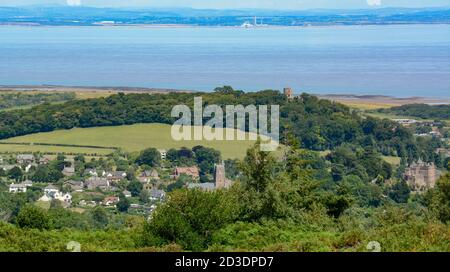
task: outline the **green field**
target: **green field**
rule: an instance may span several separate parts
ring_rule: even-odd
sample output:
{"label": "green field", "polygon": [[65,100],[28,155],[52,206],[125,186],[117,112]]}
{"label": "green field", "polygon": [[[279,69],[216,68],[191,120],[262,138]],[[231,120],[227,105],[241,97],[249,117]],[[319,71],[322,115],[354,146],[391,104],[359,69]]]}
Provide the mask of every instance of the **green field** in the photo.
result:
{"label": "green field", "polygon": [[16,144],[0,144],[0,153],[32,153],[36,152],[47,153],[56,153],[77,154],[79,153],[89,155],[106,155],[111,153],[115,150],[111,149],[95,148],[75,147],[57,146],[30,145]]}
{"label": "green field", "polygon": [[[34,143],[57,144],[110,147],[117,147],[129,152],[140,151],[146,148],[151,147],[167,150],[171,148],[192,147],[199,145],[214,148],[222,152],[223,158],[244,158],[247,149],[255,142],[250,140],[240,141],[176,141],[171,138],[171,126],[163,124],[136,124],[132,125],[109,127],[81,128],[77,128],[69,130],[60,130],[52,132],[33,134],[4,140],[1,142],[14,143]],[[110,153],[112,150],[105,149],[74,147],[45,146],[31,145],[20,146],[15,145],[10,146],[15,150],[9,150],[10,152],[17,151],[31,151],[30,148],[34,148],[42,152],[55,152],[55,150],[61,150],[60,152],[100,153],[104,152]],[[8,145],[0,144],[0,152],[8,151]]]}

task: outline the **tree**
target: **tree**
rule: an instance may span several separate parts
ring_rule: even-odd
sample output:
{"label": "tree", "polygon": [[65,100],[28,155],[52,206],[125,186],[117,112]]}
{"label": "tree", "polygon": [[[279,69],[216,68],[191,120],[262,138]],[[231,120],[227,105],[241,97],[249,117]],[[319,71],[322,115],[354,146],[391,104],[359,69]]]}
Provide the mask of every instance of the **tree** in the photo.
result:
{"label": "tree", "polygon": [[123,195],[122,194],[119,201],[116,205],[117,210],[121,212],[127,212],[130,206],[130,201]]}
{"label": "tree", "polygon": [[152,215],[152,220],[145,227],[143,235],[141,239],[145,246],[154,246],[155,241],[161,244],[177,243],[187,250],[203,250],[210,244],[212,235],[217,230],[230,223],[234,222],[237,218],[237,202],[234,196],[224,191],[207,192],[200,190],[181,190],[172,192],[166,203],[159,205]]}
{"label": "tree", "polygon": [[55,182],[63,178],[63,174],[58,169],[51,165],[39,165],[36,170],[34,174],[32,175],[31,180],[35,182],[44,182],[48,183],[51,182]]}
{"label": "tree", "polygon": [[23,176],[23,172],[20,167],[16,166],[14,167],[8,171],[8,177],[17,181]]}
{"label": "tree", "polygon": [[103,228],[107,226],[109,222],[108,215],[105,209],[99,206],[96,206],[91,212],[92,219],[94,222],[94,224],[96,227]]}
{"label": "tree", "polygon": [[438,179],[437,186],[434,190],[429,190],[429,205],[430,209],[434,212],[441,221],[445,223],[450,221],[450,172]]}
{"label": "tree", "polygon": [[143,150],[140,154],[138,158],[136,159],[136,163],[140,165],[158,166],[160,165],[161,160],[161,156],[158,150],[154,148],[148,148],[150,149]]}
{"label": "tree", "polygon": [[17,225],[22,228],[40,229],[41,230],[46,229],[50,229],[50,220],[45,210],[42,209],[33,205],[27,205],[21,209],[16,219]]}
{"label": "tree", "polygon": [[131,192],[132,196],[135,197],[139,196],[139,195],[143,188],[143,184],[140,182],[136,180],[134,180],[129,183],[127,187],[127,190]]}
{"label": "tree", "polygon": [[398,203],[407,203],[410,195],[410,189],[408,185],[405,181],[400,181],[392,186],[389,191],[388,196],[393,200]]}

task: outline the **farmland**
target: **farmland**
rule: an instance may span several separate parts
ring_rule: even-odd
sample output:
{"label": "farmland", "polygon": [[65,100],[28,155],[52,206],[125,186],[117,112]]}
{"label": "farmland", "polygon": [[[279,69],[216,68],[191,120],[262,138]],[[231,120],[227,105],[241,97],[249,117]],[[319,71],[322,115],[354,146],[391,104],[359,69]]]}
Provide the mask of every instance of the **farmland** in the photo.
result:
{"label": "farmland", "polygon": [[[219,150],[225,159],[230,158],[243,158],[247,149],[252,145],[253,141],[248,140],[242,141],[176,141],[171,138],[171,126],[163,124],[137,124],[133,125],[86,128],[77,128],[69,130],[61,130],[45,133],[40,133],[11,138],[1,142],[9,144],[0,144],[0,152],[5,151],[22,151],[61,152],[99,154],[109,153],[114,150],[106,148],[111,147],[117,147],[129,152],[140,151],[146,148],[151,147],[161,149],[165,149],[187,147],[193,147],[197,145],[201,145]],[[106,149],[81,147],[53,146],[48,146],[36,145],[36,143],[60,145],[66,145],[89,146],[104,147]],[[14,145],[14,143],[35,143],[35,145]]]}

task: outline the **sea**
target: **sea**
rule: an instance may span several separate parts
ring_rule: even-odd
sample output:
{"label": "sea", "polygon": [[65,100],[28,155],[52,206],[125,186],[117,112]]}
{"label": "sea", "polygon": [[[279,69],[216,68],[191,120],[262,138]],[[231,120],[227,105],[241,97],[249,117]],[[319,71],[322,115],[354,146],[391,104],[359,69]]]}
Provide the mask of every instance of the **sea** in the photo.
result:
{"label": "sea", "polygon": [[290,87],[297,93],[373,95],[385,95],[399,97],[416,97],[450,98],[450,25],[381,25],[377,26],[283,27],[263,27],[251,28],[229,27],[182,27],[120,26],[76,27],[0,26],[0,85],[47,85],[117,87],[140,87],[208,91],[212,91],[217,86],[229,85],[239,90],[252,91]]}

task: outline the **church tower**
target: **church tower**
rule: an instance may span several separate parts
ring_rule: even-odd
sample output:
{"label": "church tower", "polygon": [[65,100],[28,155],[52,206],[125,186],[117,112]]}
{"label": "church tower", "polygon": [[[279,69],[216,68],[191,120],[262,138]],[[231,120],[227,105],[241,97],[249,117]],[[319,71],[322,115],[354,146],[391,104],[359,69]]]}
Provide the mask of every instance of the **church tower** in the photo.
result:
{"label": "church tower", "polygon": [[225,174],[225,167],[224,163],[220,163],[222,164],[216,164],[215,167],[215,173],[214,177],[216,189],[221,189],[227,187],[227,182]]}

